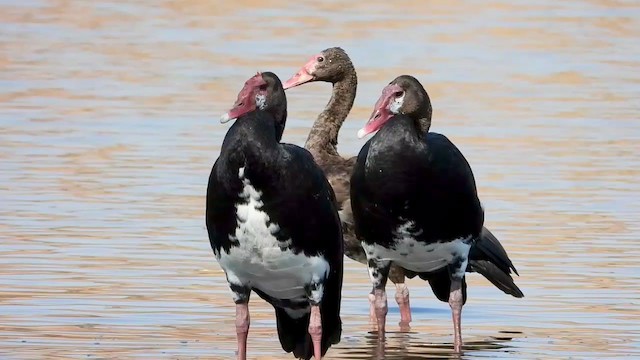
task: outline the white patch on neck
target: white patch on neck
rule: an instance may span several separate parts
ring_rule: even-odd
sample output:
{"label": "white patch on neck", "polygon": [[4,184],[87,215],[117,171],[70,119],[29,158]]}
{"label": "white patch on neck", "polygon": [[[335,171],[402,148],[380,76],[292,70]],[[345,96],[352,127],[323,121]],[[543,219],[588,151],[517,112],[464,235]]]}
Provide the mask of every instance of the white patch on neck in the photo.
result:
{"label": "white patch on neck", "polygon": [[[279,241],[276,236],[280,229],[279,225],[270,221],[270,217],[263,209],[262,192],[255,188],[245,176],[245,168],[241,167],[238,172],[239,179],[243,182],[243,188],[239,194],[240,200],[236,205],[237,226],[234,234],[229,234],[229,240],[240,244],[231,247],[229,253],[222,250],[218,257],[218,262],[226,273],[228,282],[234,285],[259,289],[274,298],[291,300],[302,302],[309,300],[305,288],[312,283],[320,283],[316,291],[312,292],[311,297],[315,303],[323,297],[323,288],[322,284],[328,276],[330,267],[327,261],[321,256],[308,257],[302,252],[295,254],[287,248],[291,243],[291,238],[284,241]],[[309,312],[309,308],[289,312],[291,316],[301,317]]]}
{"label": "white patch on neck", "polygon": [[394,114],[398,114],[401,107],[402,107],[404,100],[405,96],[405,92],[404,91],[400,97],[396,97],[389,105],[389,110]]}
{"label": "white patch on neck", "polygon": [[266,106],[266,96],[263,94],[257,94],[256,97],[255,102],[256,100],[256,107],[261,110],[265,110],[264,109]]}
{"label": "white patch on neck", "polygon": [[417,229],[414,221],[408,220],[398,226],[393,233],[393,244],[391,248],[387,248],[377,244],[367,244],[363,242],[362,245],[368,259],[377,259],[385,261],[391,261],[409,270],[417,272],[433,272],[462,259],[459,269],[452,275],[463,276],[467,266],[470,243],[471,236],[461,237],[447,242],[427,244],[414,240],[423,233],[423,229]]}

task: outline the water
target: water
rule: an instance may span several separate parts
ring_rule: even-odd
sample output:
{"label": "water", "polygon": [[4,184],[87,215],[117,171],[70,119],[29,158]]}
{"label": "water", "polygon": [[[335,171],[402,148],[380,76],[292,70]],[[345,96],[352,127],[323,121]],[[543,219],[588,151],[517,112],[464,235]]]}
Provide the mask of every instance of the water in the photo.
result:
{"label": "water", "polygon": [[[611,358],[628,355],[640,358],[639,182],[640,98],[640,4],[633,1],[473,1],[344,2],[340,1],[158,1],[0,0],[0,359],[82,358],[201,359],[233,358],[235,347],[233,302],[208,244],[203,218],[206,182],[227,127],[217,120],[232,104],[244,81],[258,70],[272,70],[286,80],[312,55],[327,47],[341,45],[351,55],[360,76],[356,104],[340,135],[340,152],[354,155],[364,143],[356,138],[383,86],[402,72],[416,75],[425,84],[434,104],[433,130],[447,134],[462,150],[473,167],[486,211],[486,225],[502,240],[522,276],[516,279],[526,296],[523,300],[505,296],[477,274],[468,276],[470,298],[462,315],[466,358]],[[411,333],[398,332],[398,308],[391,300],[386,349],[379,349],[368,322],[366,269],[346,258],[342,343],[331,349],[326,359],[388,359],[450,358],[452,330],[448,305],[437,301],[424,282],[409,281],[415,318]],[[311,124],[330,96],[329,84],[313,84],[288,91],[290,117],[284,140],[302,145]],[[254,359],[286,359],[276,340],[273,311],[256,297],[253,302],[249,354]]]}

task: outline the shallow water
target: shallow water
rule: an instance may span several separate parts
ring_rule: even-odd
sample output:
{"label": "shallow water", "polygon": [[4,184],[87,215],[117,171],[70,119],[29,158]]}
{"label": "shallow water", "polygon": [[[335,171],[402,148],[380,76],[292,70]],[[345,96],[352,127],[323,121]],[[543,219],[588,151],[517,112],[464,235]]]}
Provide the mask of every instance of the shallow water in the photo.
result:
{"label": "shallow water", "polygon": [[[518,300],[504,295],[477,274],[468,275],[470,298],[463,312],[464,358],[610,358],[629,355],[640,359],[639,179],[640,101],[640,3],[633,1],[491,1],[369,2],[316,1],[158,1],[0,0],[0,359],[46,359],[71,358],[210,359],[233,358],[235,347],[233,304],[222,273],[211,254],[203,220],[206,181],[227,127],[217,119],[232,104],[244,81],[257,70],[272,70],[286,80],[315,52],[339,44],[351,55],[359,73],[359,91],[354,108],[340,135],[340,152],[354,155],[363,143],[354,134],[366,119],[383,86],[402,72],[415,75],[425,84],[434,104],[433,130],[446,134],[460,147],[472,165],[486,211],[486,225],[501,239],[521,274],[517,281],[527,297]],[[451,357],[451,328],[449,306],[436,300],[424,282],[409,281],[415,318],[411,333],[398,332],[398,307],[390,300],[389,336],[384,350],[369,333],[366,269],[346,258],[342,342],[330,350],[326,359],[416,359]],[[290,118],[284,140],[302,145],[312,121],[329,98],[329,84],[314,84],[288,91]],[[286,359],[277,343],[272,310],[254,296],[249,346],[251,359]]]}

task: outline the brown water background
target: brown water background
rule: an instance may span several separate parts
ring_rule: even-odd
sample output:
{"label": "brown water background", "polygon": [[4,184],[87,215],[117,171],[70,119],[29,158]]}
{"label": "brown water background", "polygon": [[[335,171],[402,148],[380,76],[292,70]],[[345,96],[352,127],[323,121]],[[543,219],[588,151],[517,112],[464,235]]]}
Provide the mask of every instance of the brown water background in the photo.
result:
{"label": "brown water background", "polygon": [[[472,165],[486,212],[486,225],[501,239],[521,274],[517,281],[527,297],[518,300],[504,295],[477,274],[468,275],[470,298],[462,315],[467,358],[560,359],[606,359],[622,356],[640,358],[640,181],[640,2],[634,1],[356,1],[159,1],[0,0],[0,359],[233,359],[235,344],[233,304],[222,273],[210,251],[203,216],[207,178],[228,126],[219,124],[218,117],[231,106],[244,81],[258,70],[271,70],[286,80],[313,54],[329,46],[342,45],[352,57],[359,74],[357,101],[340,135],[340,152],[355,155],[364,142],[355,137],[384,85],[403,72],[417,76],[428,89],[434,105],[433,131],[444,133],[458,145]],[[437,301],[425,283],[413,279],[410,283],[414,320],[411,333],[399,333],[397,305],[391,300],[386,359],[446,358],[450,354],[452,330],[448,305]],[[331,349],[326,359],[375,359],[375,337],[369,334],[366,269],[347,258],[342,313],[345,322],[342,343]],[[330,84],[314,84],[288,91],[289,121],[284,140],[302,145],[312,123],[329,98]],[[272,309],[256,297],[251,304],[250,359],[288,359],[278,345]]]}

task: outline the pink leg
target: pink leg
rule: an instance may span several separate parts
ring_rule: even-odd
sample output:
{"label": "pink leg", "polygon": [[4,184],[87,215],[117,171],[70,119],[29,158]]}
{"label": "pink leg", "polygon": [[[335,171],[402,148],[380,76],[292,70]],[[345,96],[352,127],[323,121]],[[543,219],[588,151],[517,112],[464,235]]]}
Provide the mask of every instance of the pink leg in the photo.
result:
{"label": "pink leg", "polygon": [[377,321],[375,307],[375,295],[372,293],[371,292],[368,296],[370,305],[370,321],[372,324],[376,324]]}
{"label": "pink leg", "polygon": [[377,289],[374,291],[375,301],[375,310],[377,321],[378,331],[378,335],[379,339],[383,339],[385,336],[385,327],[386,317],[388,310],[387,297],[384,288],[382,289]]}
{"label": "pink leg", "polygon": [[313,342],[315,359],[320,360],[322,356],[321,347],[322,331],[321,316],[320,307],[317,305],[312,305],[308,330]]}
{"label": "pink leg", "polygon": [[412,319],[411,314],[409,298],[409,291],[407,285],[404,283],[396,283],[396,291],[395,298],[400,310],[401,319],[400,324],[401,328],[404,327],[408,327]]}
{"label": "pink leg", "polygon": [[462,285],[461,280],[455,280],[455,279],[451,281],[451,288],[448,302],[452,310],[452,314],[454,330],[454,350],[457,354],[462,352],[461,322],[461,313],[463,304],[463,300]]}
{"label": "pink leg", "polygon": [[375,360],[383,360],[387,357],[385,357],[386,349],[386,343],[383,339],[379,339],[376,344],[375,353]]}
{"label": "pink leg", "polygon": [[247,339],[249,330],[250,322],[250,318],[249,314],[248,303],[242,304],[236,304],[236,327],[238,348],[237,353],[237,360],[246,360],[247,344]]}

